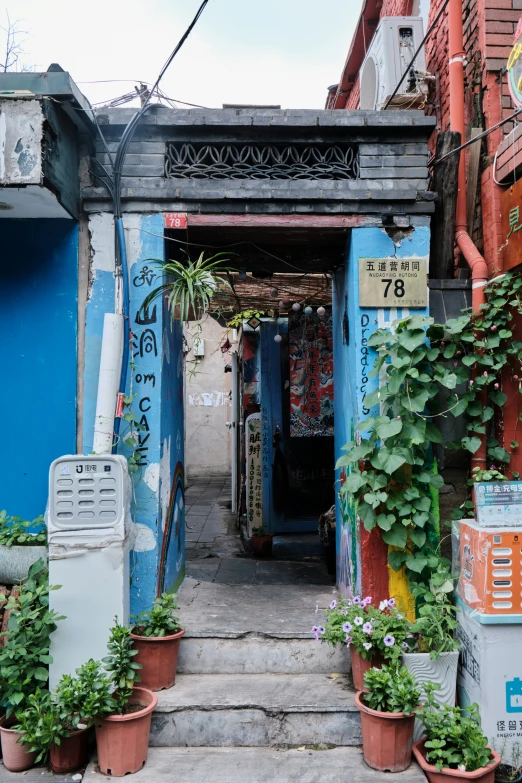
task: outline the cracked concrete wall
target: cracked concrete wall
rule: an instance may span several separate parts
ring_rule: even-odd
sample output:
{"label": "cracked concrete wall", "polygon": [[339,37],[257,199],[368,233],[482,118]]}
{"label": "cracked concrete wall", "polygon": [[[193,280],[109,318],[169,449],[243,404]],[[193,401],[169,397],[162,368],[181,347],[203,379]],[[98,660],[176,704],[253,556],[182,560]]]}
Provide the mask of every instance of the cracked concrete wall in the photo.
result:
{"label": "cracked concrete wall", "polygon": [[6,99],[0,101],[0,185],[11,185],[42,184],[42,141],[44,117],[40,100],[18,100]]}
{"label": "cracked concrete wall", "polygon": [[190,372],[194,365],[193,345],[197,330],[195,322],[191,322],[185,330],[185,337],[190,348],[186,358],[186,387],[185,391],[186,405],[186,468],[188,476],[204,474],[214,475],[228,473],[231,469],[231,441],[230,432],[226,425],[231,416],[231,373],[224,373],[225,366],[231,362],[231,352],[223,354],[219,348],[228,337],[232,344],[231,351],[237,350],[237,343],[232,340],[234,330],[224,328],[214,319],[208,315],[201,321],[202,329],[200,337],[203,341],[205,354],[196,369],[194,375]]}

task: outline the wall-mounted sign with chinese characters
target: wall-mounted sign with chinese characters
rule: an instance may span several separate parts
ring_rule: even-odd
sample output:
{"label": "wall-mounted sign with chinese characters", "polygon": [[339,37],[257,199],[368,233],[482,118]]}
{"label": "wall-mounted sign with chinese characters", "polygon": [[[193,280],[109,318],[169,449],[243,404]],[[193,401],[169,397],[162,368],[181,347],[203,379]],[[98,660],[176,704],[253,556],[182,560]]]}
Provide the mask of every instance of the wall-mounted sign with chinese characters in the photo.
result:
{"label": "wall-mounted sign with chinese characters", "polygon": [[259,527],[263,525],[262,501],[262,446],[261,413],[254,413],[246,418],[245,437],[247,480],[246,494],[248,531],[250,536],[254,527]]}
{"label": "wall-mounted sign with chinese characters", "polygon": [[522,264],[522,180],[520,180],[505,190],[500,196],[501,206],[503,243],[501,248],[502,252],[503,270],[506,271]]}
{"label": "wall-mounted sign with chinese characters", "polygon": [[522,527],[522,481],[513,481],[509,482],[479,482],[474,484],[475,496],[475,502],[477,513],[477,522],[482,527]]}
{"label": "wall-mounted sign with chinese characters", "polygon": [[522,106],[522,17],[518,23],[516,30],[512,49],[506,66],[509,87],[513,101],[516,106]]}
{"label": "wall-mounted sign with chinese characters", "polygon": [[361,307],[376,308],[426,308],[428,303],[427,280],[427,257],[413,257],[407,258],[387,257],[385,258],[360,258],[359,263],[359,303]]}

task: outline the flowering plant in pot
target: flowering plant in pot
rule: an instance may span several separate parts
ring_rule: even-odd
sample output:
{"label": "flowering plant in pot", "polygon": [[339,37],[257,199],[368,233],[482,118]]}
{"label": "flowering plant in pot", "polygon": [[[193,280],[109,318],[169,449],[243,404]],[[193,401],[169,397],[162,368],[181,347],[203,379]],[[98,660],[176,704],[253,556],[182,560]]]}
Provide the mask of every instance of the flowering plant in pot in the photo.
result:
{"label": "flowering plant in pot", "polygon": [[345,644],[351,649],[352,673],[356,690],[364,689],[364,673],[373,666],[379,666],[383,663],[398,659],[405,643],[410,634],[410,622],[398,610],[393,598],[381,602],[378,607],[372,605],[372,597],[355,596],[351,599],[343,598],[332,601],[326,612],[325,626],[315,626],[311,629],[315,637],[333,645]]}
{"label": "flowering plant in pot", "polygon": [[470,779],[484,783],[493,783],[496,769],[501,761],[500,755],[490,748],[487,740],[480,727],[480,721],[477,704],[473,704],[463,709],[445,704],[441,705],[437,702],[434,695],[438,687],[436,683],[427,683],[424,687],[424,704],[415,711],[424,725],[426,736],[414,743],[413,750],[416,759],[431,783],[447,783],[448,777]]}
{"label": "flowering plant in pot", "polygon": [[383,665],[381,669],[373,668],[366,672],[364,679],[366,690],[357,692],[355,702],[361,713],[364,761],[372,768],[382,771],[399,772],[407,768],[411,762],[414,722],[414,709],[418,706],[420,692],[410,672],[403,666],[395,664]]}
{"label": "flowering plant in pot", "polygon": [[[403,651],[403,662],[412,673],[422,690],[425,684],[433,682],[439,685],[434,696],[436,703],[454,705],[455,701],[457,671],[459,654],[459,645],[454,636],[454,632],[458,625],[455,616],[456,610],[452,600],[453,579],[442,561],[432,574],[428,585],[421,583],[413,584],[411,588],[418,605],[418,617],[411,629],[414,638],[407,638],[409,648]],[[422,724],[417,720],[414,734],[415,740],[419,739],[423,732]]]}
{"label": "flowering plant in pot", "polygon": [[140,675],[142,686],[154,691],[172,687],[175,681],[180,641],[185,632],[181,627],[179,619],[172,613],[180,609],[176,602],[177,595],[165,593],[155,599],[150,610],[141,613],[135,617],[131,635],[134,647],[137,651],[135,662],[142,666]]}
{"label": "flowering plant in pot", "polygon": [[258,556],[263,557],[268,557],[272,555],[272,550],[273,536],[265,531],[264,526],[262,526],[252,528],[252,533],[251,540],[253,553]]}
{"label": "flowering plant in pot", "polygon": [[117,776],[134,773],[143,767],[147,759],[152,711],[157,704],[157,695],[150,690],[134,685],[141,679],[137,673],[142,666],[133,660],[139,651],[132,648],[133,643],[130,629],[120,625],[116,618],[108,644],[108,655],[102,660],[115,689],[110,703],[103,700],[96,717],[100,719],[96,726],[96,737],[99,767],[102,773]]}

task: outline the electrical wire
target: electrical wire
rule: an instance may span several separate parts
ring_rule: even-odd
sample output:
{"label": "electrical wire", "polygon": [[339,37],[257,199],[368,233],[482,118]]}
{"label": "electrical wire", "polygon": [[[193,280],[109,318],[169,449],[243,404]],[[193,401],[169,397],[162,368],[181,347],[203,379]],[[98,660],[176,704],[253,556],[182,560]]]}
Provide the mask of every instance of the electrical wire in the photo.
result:
{"label": "electrical wire", "polygon": [[428,166],[436,166],[456,154],[465,149],[474,143],[480,141],[499,128],[518,117],[518,115],[522,113],[522,106],[512,114],[495,125],[452,150],[447,153],[437,160],[434,155],[428,162]]}
{"label": "electrical wire", "polygon": [[433,22],[429,27],[427,32],[416,51],[412,59],[406,68],[399,82],[395,88],[392,94],[385,104],[384,109],[387,109],[408,74],[410,70],[423,48],[425,43],[438,23],[450,0],[445,0]]}

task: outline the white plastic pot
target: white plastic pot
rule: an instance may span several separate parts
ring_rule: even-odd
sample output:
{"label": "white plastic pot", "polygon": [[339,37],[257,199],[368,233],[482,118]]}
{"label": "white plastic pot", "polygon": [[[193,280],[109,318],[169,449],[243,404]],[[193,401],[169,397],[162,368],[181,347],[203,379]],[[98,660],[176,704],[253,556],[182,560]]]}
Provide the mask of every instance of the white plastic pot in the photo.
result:
{"label": "white plastic pot", "polygon": [[[435,660],[430,659],[429,653],[406,653],[402,654],[403,663],[415,678],[421,690],[426,682],[433,682],[440,684],[440,690],[434,691],[434,698],[438,704],[447,704],[451,706],[455,706],[457,672],[459,656],[459,650],[450,652],[444,652]],[[423,736],[424,730],[422,722],[416,719],[414,733],[414,741],[418,740]]]}
{"label": "white plastic pot", "polygon": [[38,546],[19,546],[15,545],[8,547],[4,545],[0,545],[0,584],[7,585],[12,585],[17,584],[27,578],[30,566],[41,558],[47,560],[48,554],[47,547],[42,545]]}

